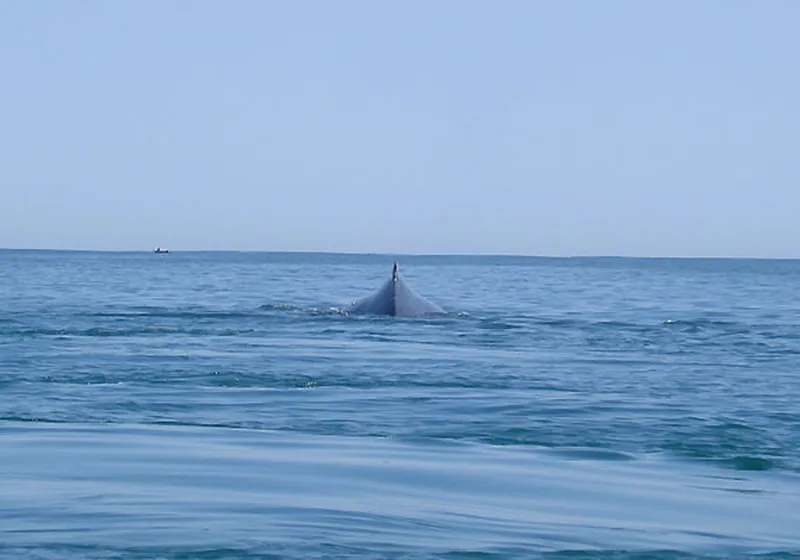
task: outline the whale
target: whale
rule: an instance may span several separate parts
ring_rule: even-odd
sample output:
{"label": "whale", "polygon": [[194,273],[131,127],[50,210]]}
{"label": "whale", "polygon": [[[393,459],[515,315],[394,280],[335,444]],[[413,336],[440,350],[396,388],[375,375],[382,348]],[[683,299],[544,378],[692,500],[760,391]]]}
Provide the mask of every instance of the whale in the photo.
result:
{"label": "whale", "polygon": [[428,315],[444,314],[445,312],[440,306],[426,299],[414,291],[400,276],[398,262],[395,260],[391,276],[377,291],[370,295],[354,302],[350,305],[348,312],[355,314],[367,314],[400,317],[420,317]]}

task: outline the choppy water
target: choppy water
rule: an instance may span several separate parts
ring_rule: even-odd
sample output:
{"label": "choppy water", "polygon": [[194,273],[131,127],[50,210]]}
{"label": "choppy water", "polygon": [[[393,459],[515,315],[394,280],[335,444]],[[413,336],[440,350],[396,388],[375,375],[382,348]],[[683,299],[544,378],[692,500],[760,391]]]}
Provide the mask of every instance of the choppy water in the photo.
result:
{"label": "choppy water", "polygon": [[800,558],[800,261],[759,261],[401,257],[401,271],[412,287],[450,312],[446,317],[412,320],[347,316],[340,309],[378,287],[390,274],[392,258],[375,256],[215,253],[155,254],[0,251],[0,558],[467,558],[725,558],[729,557]]}

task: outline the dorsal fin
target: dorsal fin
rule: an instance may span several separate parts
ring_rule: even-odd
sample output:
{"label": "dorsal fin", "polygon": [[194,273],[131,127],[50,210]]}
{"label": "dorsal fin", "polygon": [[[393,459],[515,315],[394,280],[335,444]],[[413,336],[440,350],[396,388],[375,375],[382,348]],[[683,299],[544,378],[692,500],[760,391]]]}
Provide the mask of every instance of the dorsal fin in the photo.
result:
{"label": "dorsal fin", "polygon": [[392,276],[393,282],[397,283],[398,277],[398,262],[395,260],[393,268]]}

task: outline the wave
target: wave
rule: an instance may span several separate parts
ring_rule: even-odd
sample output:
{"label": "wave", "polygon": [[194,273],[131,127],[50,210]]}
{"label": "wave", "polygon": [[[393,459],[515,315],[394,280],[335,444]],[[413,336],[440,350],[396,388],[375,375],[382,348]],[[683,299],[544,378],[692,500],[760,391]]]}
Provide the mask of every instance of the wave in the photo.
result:
{"label": "wave", "polygon": [[111,558],[118,560],[236,560],[272,560],[302,558],[429,558],[435,560],[660,560],[729,560],[733,558],[745,558],[749,560],[800,560],[800,551],[739,554],[700,554],[668,549],[637,550],[593,548],[589,550],[542,551],[524,547],[488,547],[477,549],[454,549],[448,552],[411,553],[416,549],[411,544],[405,552],[392,547],[381,547],[379,543],[370,547],[319,542],[315,544],[298,545],[274,544],[255,546],[148,546],[135,547],[92,545],[47,544],[29,546],[14,546],[0,545],[0,557],[40,560],[57,558],[65,560],[104,560]]}
{"label": "wave", "polygon": [[25,328],[10,330],[0,330],[0,335],[15,335],[26,337],[44,336],[49,337],[91,337],[96,338],[121,337],[179,335],[206,336],[227,336],[231,337],[245,335],[256,331],[252,328],[233,329],[229,328],[219,329],[197,328],[154,327],[115,328],[109,327],[92,327],[88,328]]}
{"label": "wave", "polygon": [[257,309],[264,311],[285,311],[289,312],[300,311],[303,309],[300,307],[292,304],[280,303],[271,303],[262,305]]}
{"label": "wave", "polygon": [[[701,317],[697,318],[669,318],[653,321],[627,321],[623,319],[600,319],[590,316],[552,317],[516,313],[510,314],[470,312],[461,310],[415,321],[422,324],[460,320],[473,325],[480,331],[493,331],[502,336],[529,333],[533,336],[569,332],[579,336],[613,337],[619,334],[628,337],[646,337],[648,342],[666,340],[665,336],[702,337],[704,343],[718,343],[718,339],[706,340],[709,335],[724,337],[751,336],[750,342],[778,342],[798,340],[797,325],[781,323],[735,321]],[[0,318],[0,335],[49,336],[125,336],[163,334],[178,334],[211,335],[218,334],[219,329],[209,327],[215,322],[231,321],[242,322],[284,317],[296,319],[308,318],[345,317],[362,322],[387,322],[385,317],[350,315],[347,307],[318,305],[303,306],[288,302],[269,302],[253,308],[221,309],[197,307],[132,306],[123,308],[70,314],[45,319],[76,323],[89,321],[101,323],[158,320],[203,323],[187,329],[176,324],[137,326],[100,324],[78,328],[73,325],[57,329],[51,325],[40,327],[30,325],[18,318]],[[233,328],[228,329],[228,334],[246,334],[250,330]],[[632,338],[627,342],[635,342],[639,338]]]}
{"label": "wave", "polygon": [[[138,404],[131,410],[117,406],[113,412],[101,412],[88,416],[84,413],[53,413],[49,414],[9,413],[0,415],[0,422],[34,424],[56,424],[119,425],[133,422],[142,426],[166,426],[211,429],[249,430],[261,432],[322,436],[336,438],[344,437],[391,440],[400,443],[429,446],[443,446],[464,445],[490,448],[525,449],[569,461],[612,462],[631,462],[645,460],[679,464],[688,460],[690,463],[703,464],[726,471],[753,472],[775,471],[800,472],[800,465],[787,459],[769,456],[753,447],[739,446],[733,449],[725,449],[721,446],[711,449],[677,450],[664,441],[648,447],[623,451],[600,445],[576,445],[565,442],[548,441],[548,434],[509,429],[504,433],[471,434],[454,428],[447,430],[423,430],[399,431],[395,428],[377,425],[368,430],[330,418],[310,424],[301,416],[291,420],[283,419],[278,426],[272,417],[243,414],[239,418],[216,421],[208,419],[186,417],[182,407],[176,415],[165,409],[148,419],[140,415],[142,408]],[[293,387],[264,388],[275,391],[290,389],[312,391],[318,389],[313,383],[297,380]],[[264,397],[264,403],[271,402],[270,397]],[[135,418],[127,414],[135,412]]]}

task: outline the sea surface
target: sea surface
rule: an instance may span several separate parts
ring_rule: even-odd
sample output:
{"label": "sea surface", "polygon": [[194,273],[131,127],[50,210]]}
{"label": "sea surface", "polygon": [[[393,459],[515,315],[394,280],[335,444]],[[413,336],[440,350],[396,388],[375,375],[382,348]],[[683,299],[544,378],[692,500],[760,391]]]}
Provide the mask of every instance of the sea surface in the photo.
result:
{"label": "sea surface", "polygon": [[583,559],[800,558],[800,261],[400,256],[400,271],[410,286],[448,311],[444,316],[419,319],[349,316],[346,305],[376,289],[390,276],[393,256],[313,254],[0,251],[0,559],[513,558]]}

